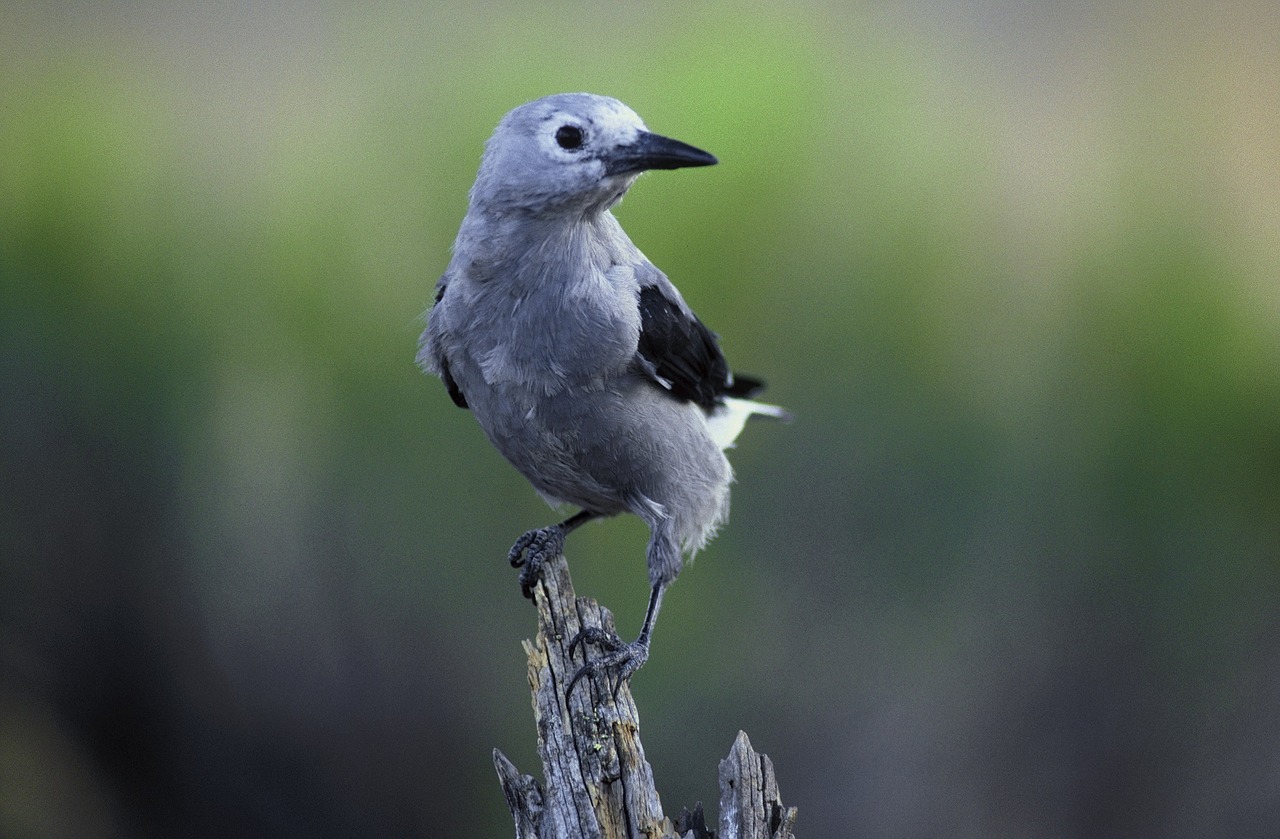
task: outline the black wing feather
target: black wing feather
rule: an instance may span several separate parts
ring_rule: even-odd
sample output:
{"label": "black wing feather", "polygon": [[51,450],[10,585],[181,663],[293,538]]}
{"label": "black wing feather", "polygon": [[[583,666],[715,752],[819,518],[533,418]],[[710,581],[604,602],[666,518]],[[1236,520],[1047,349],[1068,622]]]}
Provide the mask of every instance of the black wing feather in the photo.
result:
{"label": "black wing feather", "polygon": [[[448,365],[447,360],[441,357],[439,363],[441,374],[441,378],[446,387],[449,396],[456,406],[465,409],[470,408],[464,395],[451,374]],[[436,304],[440,303],[448,286],[442,279],[438,284],[435,299]]]}
{"label": "black wing feather", "polygon": [[683,310],[656,286],[645,286],[639,292],[641,331],[638,348],[640,354],[649,364],[658,378],[669,385],[670,392],[677,397],[695,402],[705,409],[711,410],[721,403],[721,397],[733,387],[733,378],[714,334],[695,316]]}
{"label": "black wing feather", "polygon": [[442,359],[440,365],[442,380],[446,387],[449,396],[456,406],[465,409],[469,408],[465,396],[450,373],[447,362]]}
{"label": "black wing feather", "polygon": [[724,395],[748,399],[756,397],[766,389],[766,383],[760,378],[734,373],[732,381],[724,391]]}

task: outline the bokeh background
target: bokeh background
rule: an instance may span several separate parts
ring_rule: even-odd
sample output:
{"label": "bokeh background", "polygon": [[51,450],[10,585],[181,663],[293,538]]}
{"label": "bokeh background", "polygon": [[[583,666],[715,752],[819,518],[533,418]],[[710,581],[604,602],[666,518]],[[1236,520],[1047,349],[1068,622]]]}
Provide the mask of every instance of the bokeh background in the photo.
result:
{"label": "bokeh background", "polygon": [[[676,280],[740,369],[764,376],[797,423],[753,426],[732,455],[739,475],[732,523],[669,592],[650,662],[634,681],[647,749],[667,811],[716,798],[716,764],[741,728],[771,757],[804,836],[1129,837],[1276,836],[1280,812],[1280,13],[1272,2],[1022,3],[1006,0],[827,3],[202,3],[16,1],[0,10],[0,829],[4,837],[504,836],[512,831],[489,756],[495,746],[538,773],[520,642],[534,627],[504,553],[518,533],[556,518],[486,443],[473,421],[412,365],[422,315],[448,254],[484,140],[506,109],[546,93],[584,89],[623,98],[656,129],[717,153],[720,167],[645,176],[616,212],[638,245]],[[643,525],[623,518],[581,530],[568,544],[577,589],[613,607],[624,635],[638,629],[646,598]]]}

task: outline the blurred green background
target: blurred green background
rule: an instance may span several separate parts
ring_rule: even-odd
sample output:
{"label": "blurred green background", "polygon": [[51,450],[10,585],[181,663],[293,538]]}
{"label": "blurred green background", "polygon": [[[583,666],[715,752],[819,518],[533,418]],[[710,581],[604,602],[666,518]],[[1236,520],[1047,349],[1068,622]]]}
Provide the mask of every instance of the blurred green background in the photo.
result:
{"label": "blurred green background", "polygon": [[[716,798],[716,766],[741,728],[771,757],[804,836],[1274,836],[1280,813],[1280,15],[1273,3],[1095,2],[722,3],[7,3],[0,19],[0,836],[508,836],[512,830],[489,757],[495,746],[538,773],[521,648],[535,621],[504,555],[518,533],[556,518],[412,360],[422,315],[448,255],[484,141],[505,110],[546,93],[585,89],[622,98],[658,130],[715,152],[720,167],[644,177],[616,213],[639,246],[678,283],[741,370],[764,376],[797,423],[753,426],[732,454],[738,475],[732,523],[669,592],[651,660],[634,682],[647,750],[667,811]],[[624,636],[638,629],[647,595],[642,524],[621,518],[575,533],[568,551],[578,590],[614,608]]]}

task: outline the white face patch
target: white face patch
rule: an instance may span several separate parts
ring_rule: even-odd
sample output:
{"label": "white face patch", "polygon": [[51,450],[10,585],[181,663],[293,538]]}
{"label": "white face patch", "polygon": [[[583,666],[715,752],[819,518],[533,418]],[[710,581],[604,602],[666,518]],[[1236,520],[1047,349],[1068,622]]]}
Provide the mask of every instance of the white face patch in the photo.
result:
{"label": "white face patch", "polygon": [[596,151],[628,145],[634,142],[640,133],[648,129],[637,114],[622,103],[603,99],[586,112],[556,111],[543,121],[543,132],[539,142],[552,156],[560,158],[577,157],[577,149],[566,148],[558,141],[557,134],[567,128],[576,129],[582,133],[582,150]]}
{"label": "white face patch", "polygon": [[607,101],[602,108],[591,114],[596,129],[613,145],[625,145],[634,142],[641,131],[648,130],[638,115],[620,102]]}

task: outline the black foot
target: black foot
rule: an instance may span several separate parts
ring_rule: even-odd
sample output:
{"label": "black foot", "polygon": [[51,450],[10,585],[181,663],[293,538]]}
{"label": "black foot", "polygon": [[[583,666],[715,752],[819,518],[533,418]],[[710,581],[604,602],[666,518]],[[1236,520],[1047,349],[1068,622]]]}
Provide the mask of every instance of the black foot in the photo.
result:
{"label": "black foot", "polygon": [[629,643],[623,642],[616,634],[596,627],[582,629],[572,640],[569,647],[570,656],[579,643],[592,643],[601,647],[604,653],[601,657],[586,663],[572,677],[565,694],[570,696],[578,681],[589,673],[603,671],[614,676],[612,694],[615,700],[621,686],[646,662],[649,655],[649,645],[646,639]]}
{"label": "black foot", "polygon": [[509,562],[514,567],[521,568],[519,579],[523,596],[529,599],[533,599],[533,589],[541,577],[543,564],[562,553],[566,532],[565,528],[561,523],[547,527],[532,530],[525,533],[517,540],[509,552]]}

